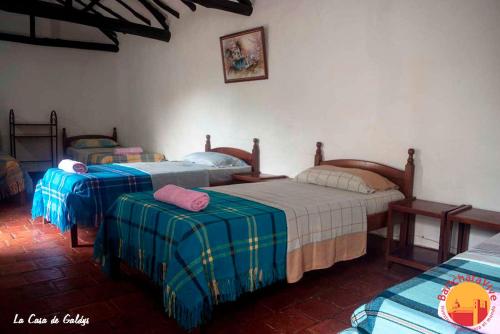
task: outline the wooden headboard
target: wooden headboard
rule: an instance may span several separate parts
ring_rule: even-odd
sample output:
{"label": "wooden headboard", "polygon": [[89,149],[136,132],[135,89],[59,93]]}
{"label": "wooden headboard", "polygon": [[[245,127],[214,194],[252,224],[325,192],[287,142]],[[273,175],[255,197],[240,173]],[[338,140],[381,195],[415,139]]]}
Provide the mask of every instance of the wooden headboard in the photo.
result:
{"label": "wooden headboard", "polygon": [[408,155],[406,164],[404,170],[399,169],[382,164],[374,162],[362,160],[349,159],[323,160],[322,143],[317,141],[316,147],[316,151],[314,163],[315,166],[322,165],[329,165],[348,168],[357,168],[372,171],[385,177],[394,183],[399,186],[400,191],[404,194],[407,199],[413,197],[414,169],[415,169],[413,156],[416,151],[412,148],[408,149]]}
{"label": "wooden headboard", "polygon": [[84,135],[68,137],[67,135],[66,128],[63,128],[62,138],[63,146],[63,153],[66,154],[67,148],[70,147],[72,142],[77,140],[80,139],[111,139],[115,141],[117,141],[117,130],[114,126],[112,136],[102,135],[93,135],[95,134],[88,135]]}
{"label": "wooden headboard", "polygon": [[205,152],[216,152],[225,154],[233,156],[242,160],[252,167],[252,173],[257,175],[260,174],[260,154],[259,139],[255,138],[253,140],[253,148],[251,153],[247,151],[241,149],[230,147],[223,147],[211,148],[211,136],[206,134]]}

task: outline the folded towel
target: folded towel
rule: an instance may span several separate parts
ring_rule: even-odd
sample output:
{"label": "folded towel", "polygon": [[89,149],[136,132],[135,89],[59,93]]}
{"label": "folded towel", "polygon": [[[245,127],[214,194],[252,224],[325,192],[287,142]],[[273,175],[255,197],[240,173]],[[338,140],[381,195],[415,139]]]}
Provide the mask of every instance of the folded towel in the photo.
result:
{"label": "folded towel", "polygon": [[59,163],[58,168],[70,173],[76,173],[80,174],[87,173],[88,168],[85,164],[80,162],[68,159],[64,159]]}
{"label": "folded towel", "polygon": [[159,201],[169,203],[190,211],[197,212],[204,209],[209,205],[210,199],[207,193],[187,189],[174,185],[170,184],[161,188],[154,193],[154,198]]}
{"label": "folded towel", "polygon": [[138,154],[143,153],[143,151],[142,147],[120,147],[114,149],[114,154],[119,155],[134,154]]}

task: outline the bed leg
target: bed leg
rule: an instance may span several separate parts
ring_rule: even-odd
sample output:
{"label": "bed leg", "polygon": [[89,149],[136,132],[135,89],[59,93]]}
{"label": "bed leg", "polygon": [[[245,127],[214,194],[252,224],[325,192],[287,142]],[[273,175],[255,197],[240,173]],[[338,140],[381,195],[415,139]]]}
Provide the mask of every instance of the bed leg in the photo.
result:
{"label": "bed leg", "polygon": [[112,279],[119,279],[121,275],[120,270],[120,259],[115,257],[114,257],[110,259],[110,270],[109,274]]}
{"label": "bed leg", "polygon": [[71,238],[71,247],[73,248],[78,246],[78,234],[77,225],[75,224],[71,226],[70,234]]}
{"label": "bed leg", "polygon": [[206,324],[201,324],[203,325],[200,325],[199,329],[199,333],[202,334],[206,334],[208,333],[207,326]]}

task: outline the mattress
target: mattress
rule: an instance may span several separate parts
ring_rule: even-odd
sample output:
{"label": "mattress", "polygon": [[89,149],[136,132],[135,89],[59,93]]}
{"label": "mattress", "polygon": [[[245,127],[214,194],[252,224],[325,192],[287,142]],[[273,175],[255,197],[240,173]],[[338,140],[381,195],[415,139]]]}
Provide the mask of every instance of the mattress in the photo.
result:
{"label": "mattress", "polygon": [[240,167],[229,167],[219,168],[182,161],[166,161],[162,162],[151,162],[125,163],[120,165],[138,169],[151,175],[154,191],[167,184],[174,184],[188,188],[199,187],[204,187],[215,184],[227,183],[232,180],[232,175],[236,173],[243,173],[252,171],[250,166]]}
{"label": "mattress", "polygon": [[67,149],[67,153],[71,159],[81,162],[85,163],[87,164],[89,160],[90,155],[97,153],[108,153],[112,154],[114,151],[115,147],[107,148],[85,148],[80,149],[72,147],[68,147]]}
{"label": "mattress", "polygon": [[351,200],[358,200],[365,204],[368,215],[373,214],[380,213],[388,210],[388,204],[393,201],[404,199],[404,195],[398,190],[394,190],[382,191],[371,194],[365,194],[311,184],[298,183],[292,179],[284,179],[265,182],[248,184],[238,187],[232,184],[229,188],[219,187],[213,189],[221,192],[228,188],[232,191],[238,192],[238,196],[249,197],[258,197],[253,200],[263,200],[281,206],[285,207],[291,204],[303,204],[307,205],[326,204],[334,202],[339,202]]}
{"label": "mattress", "polygon": [[252,168],[251,166],[235,167],[218,167],[204,166],[207,168],[209,176],[209,181],[211,185],[216,185],[228,183],[232,181],[233,174],[250,173]]}
{"label": "mattress", "polygon": [[215,187],[209,189],[251,200],[283,210],[287,218],[287,280],[291,283],[298,281],[306,271],[330,267],[336,262],[348,260],[364,255],[366,250],[367,215],[387,210],[389,202],[404,198],[403,194],[396,190],[387,191],[368,195],[310,184],[298,183],[292,180],[277,180],[266,182]]}

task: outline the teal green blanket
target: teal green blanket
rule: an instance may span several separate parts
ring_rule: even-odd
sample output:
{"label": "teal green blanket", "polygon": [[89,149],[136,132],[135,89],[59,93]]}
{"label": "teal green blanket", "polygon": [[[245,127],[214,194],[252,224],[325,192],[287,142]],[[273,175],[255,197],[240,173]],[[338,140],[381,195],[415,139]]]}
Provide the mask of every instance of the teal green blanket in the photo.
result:
{"label": "teal green blanket", "polygon": [[116,259],[122,260],[130,266],[140,270],[163,287],[164,305],[167,312],[185,329],[192,329],[208,320],[215,305],[223,302],[236,300],[240,295],[271,284],[286,277],[287,227],[285,213],[278,209],[245,199],[213,191],[202,190],[210,195],[210,205],[201,212],[196,213],[154,200],[151,192],[134,193],[120,196],[110,209],[99,231],[94,247],[94,255],[107,270]]}
{"label": "teal green blanket", "polygon": [[[352,327],[341,334],[352,334],[371,333],[390,334],[394,333],[407,334],[425,333],[430,334],[453,334],[476,333],[472,328],[443,320],[439,315],[439,295],[443,296],[443,288],[452,281],[458,283],[467,280],[480,284],[486,283],[494,291],[500,291],[500,268],[478,262],[457,259],[453,259],[419,275],[412,279],[387,289],[372,300],[356,309],[351,317]],[[489,315],[499,317],[497,310]],[[465,298],[460,301],[458,299],[451,302],[465,302]]]}

